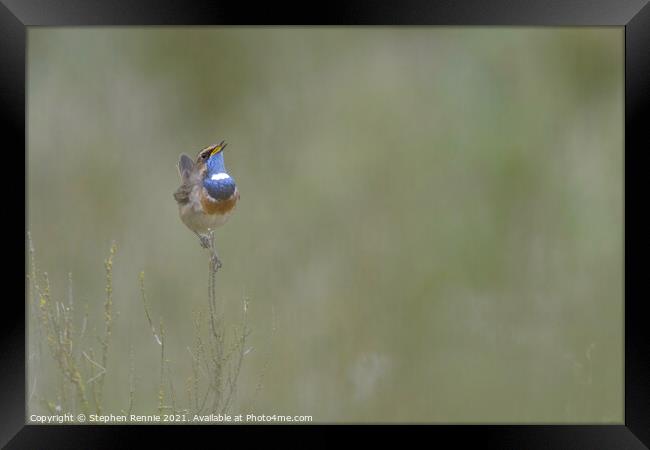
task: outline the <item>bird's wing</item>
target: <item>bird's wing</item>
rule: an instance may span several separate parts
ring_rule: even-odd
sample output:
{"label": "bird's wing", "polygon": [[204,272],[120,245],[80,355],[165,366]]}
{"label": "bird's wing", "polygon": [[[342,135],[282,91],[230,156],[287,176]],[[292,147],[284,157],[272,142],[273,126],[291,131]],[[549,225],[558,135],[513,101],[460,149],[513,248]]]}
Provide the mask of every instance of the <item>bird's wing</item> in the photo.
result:
{"label": "bird's wing", "polygon": [[181,154],[180,159],[178,165],[179,174],[183,182],[189,179],[189,177],[194,166],[194,162],[192,160],[187,154]]}
{"label": "bird's wing", "polygon": [[184,182],[173,194],[176,201],[180,204],[185,204],[189,203],[190,199],[190,194],[192,190],[192,185],[188,182]]}
{"label": "bird's wing", "polygon": [[180,187],[174,192],[174,199],[180,204],[187,204],[190,200],[190,195],[192,188],[192,184],[191,175],[194,168],[194,163],[190,157],[186,154],[181,154],[178,165],[179,176],[180,176],[182,183]]}

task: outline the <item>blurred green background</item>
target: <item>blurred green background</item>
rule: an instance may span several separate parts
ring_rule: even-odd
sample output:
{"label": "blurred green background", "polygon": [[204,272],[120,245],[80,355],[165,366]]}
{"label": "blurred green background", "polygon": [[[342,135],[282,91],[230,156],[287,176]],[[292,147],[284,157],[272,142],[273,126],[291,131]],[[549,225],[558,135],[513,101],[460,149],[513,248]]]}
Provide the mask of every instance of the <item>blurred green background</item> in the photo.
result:
{"label": "blurred green background", "polygon": [[[193,309],[206,306],[207,254],[178,217],[172,194],[179,184],[176,163],[181,151],[193,155],[208,144],[227,139],[226,163],[242,194],[236,213],[216,234],[223,268],[218,275],[218,295],[232,324],[238,322],[243,296],[250,297],[251,352],[245,358],[234,413],[312,415],[315,422],[617,422],[623,418],[623,28],[336,28],[151,27],[147,28],[30,28],[28,34],[28,220],[40,269],[48,271],[55,297],[65,298],[68,272],[72,273],[75,297],[89,304],[91,332],[101,333],[105,278],[103,262],[113,239],[119,247],[114,260],[114,306],[117,312],[105,386],[106,412],[118,413],[129,404],[129,347],[135,355],[135,413],[155,412],[160,356],[140,301],[138,275],[143,269],[152,316],[165,322],[169,362],[180,399],[189,372]],[[250,404],[261,374],[262,388]],[[40,380],[37,389],[46,389],[49,380]]]}

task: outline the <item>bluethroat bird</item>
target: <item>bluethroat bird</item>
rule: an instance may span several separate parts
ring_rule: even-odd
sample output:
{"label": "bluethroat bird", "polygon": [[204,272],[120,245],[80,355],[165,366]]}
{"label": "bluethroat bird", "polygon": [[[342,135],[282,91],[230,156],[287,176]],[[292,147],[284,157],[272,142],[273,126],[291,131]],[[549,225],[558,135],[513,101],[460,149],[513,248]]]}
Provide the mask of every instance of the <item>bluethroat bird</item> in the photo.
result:
{"label": "bluethroat bird", "polygon": [[200,151],[194,162],[187,154],[181,154],[178,166],[179,173],[181,180],[181,186],[174,192],[174,197],[179,207],[179,214],[183,223],[198,236],[202,247],[212,250],[212,262],[217,270],[221,265],[214,244],[214,230],[224,224],[232,213],[240,197],[235,181],[226,171],[223,155],[223,151],[227,144],[223,141],[218,144],[210,146]]}

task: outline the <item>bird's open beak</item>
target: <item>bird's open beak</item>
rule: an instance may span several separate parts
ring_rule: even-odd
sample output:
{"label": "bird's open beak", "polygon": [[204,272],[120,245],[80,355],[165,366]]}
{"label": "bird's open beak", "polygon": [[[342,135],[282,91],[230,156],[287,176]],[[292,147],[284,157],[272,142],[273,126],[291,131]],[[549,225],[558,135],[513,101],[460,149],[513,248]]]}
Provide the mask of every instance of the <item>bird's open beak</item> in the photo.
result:
{"label": "bird's open beak", "polygon": [[210,156],[212,156],[224,150],[227,145],[228,144],[224,142],[226,141],[221,141],[220,143],[214,146],[211,150]]}

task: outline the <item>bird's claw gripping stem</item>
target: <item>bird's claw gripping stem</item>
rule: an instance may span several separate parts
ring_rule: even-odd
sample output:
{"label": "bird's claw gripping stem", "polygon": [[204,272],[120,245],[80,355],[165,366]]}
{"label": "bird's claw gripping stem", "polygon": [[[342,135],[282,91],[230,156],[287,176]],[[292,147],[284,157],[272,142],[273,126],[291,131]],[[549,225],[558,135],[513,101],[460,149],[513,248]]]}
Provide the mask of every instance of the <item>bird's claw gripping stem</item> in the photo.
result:
{"label": "bird's claw gripping stem", "polygon": [[216,252],[213,252],[211,256],[211,264],[215,271],[221,268],[222,266],[222,264]]}
{"label": "bird's claw gripping stem", "polygon": [[211,241],[209,236],[205,235],[198,235],[200,242],[202,248],[207,249],[211,248]]}
{"label": "bird's claw gripping stem", "polygon": [[215,232],[211,231],[207,234],[201,234],[197,233],[198,238],[199,237],[202,248],[211,250],[211,255],[210,259],[211,265],[214,271],[216,271],[223,266],[217,254],[214,243],[214,233]]}

